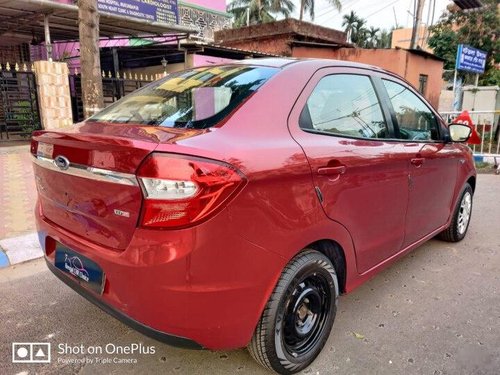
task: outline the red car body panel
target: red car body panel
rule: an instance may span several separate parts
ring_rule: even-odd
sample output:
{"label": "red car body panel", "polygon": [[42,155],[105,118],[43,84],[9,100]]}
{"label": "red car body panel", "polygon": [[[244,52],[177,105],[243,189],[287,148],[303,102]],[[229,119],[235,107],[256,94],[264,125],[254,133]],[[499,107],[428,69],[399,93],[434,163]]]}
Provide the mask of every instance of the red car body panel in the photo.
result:
{"label": "red car body panel", "polygon": [[[39,197],[36,212],[38,230],[48,264],[53,264],[56,243],[60,243],[97,263],[104,271],[106,279],[102,296],[90,291],[91,297],[151,329],[191,340],[206,348],[227,349],[242,347],[248,344],[264,307],[284,267],[293,256],[306,247],[320,240],[332,241],[341,247],[345,260],[345,280],[342,284],[345,292],[351,291],[397,258],[433,236],[448,225],[463,184],[476,174],[469,149],[462,144],[440,143],[427,144],[396,141],[377,141],[323,136],[304,132],[297,126],[300,110],[316,82],[327,70],[331,72],[364,70],[365,74],[394,76],[375,68],[335,61],[306,61],[291,63],[267,62],[283,68],[219,126],[204,130],[191,130],[99,123],[83,123],[69,132],[36,132],[32,140],[54,145],[53,155],[64,155],[73,163],[130,174],[135,174],[142,161],[153,151],[197,156],[229,163],[242,172],[249,182],[221,211],[207,221],[187,229],[161,230],[138,228],[142,194],[139,185],[127,186],[75,177],[34,165]],[[334,176],[317,174],[318,168],[340,166],[346,166],[345,173]],[[425,158],[424,164],[418,168],[411,164],[413,158]],[[111,215],[114,209],[129,212],[129,217]],[[319,200],[315,186],[323,192],[323,203]]]}

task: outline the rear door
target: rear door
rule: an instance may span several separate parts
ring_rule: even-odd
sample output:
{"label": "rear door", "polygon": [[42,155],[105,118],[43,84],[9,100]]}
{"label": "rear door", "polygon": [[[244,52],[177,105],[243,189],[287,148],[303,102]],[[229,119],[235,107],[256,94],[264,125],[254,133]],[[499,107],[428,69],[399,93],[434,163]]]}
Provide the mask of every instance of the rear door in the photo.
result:
{"label": "rear door", "polygon": [[408,198],[408,162],[403,145],[397,141],[393,141],[394,136],[390,113],[380,103],[372,77],[378,73],[363,69],[339,68],[320,69],[313,77],[299,98],[289,118],[289,126],[292,136],[302,147],[310,163],[314,184],[326,215],[345,226],[352,235],[356,251],[358,271],[363,273],[399,251],[403,243],[405,218]]}
{"label": "rear door", "polygon": [[452,201],[456,187],[458,164],[461,157],[460,151],[450,143],[444,143],[442,125],[439,118],[425,101],[407,84],[392,77],[386,77],[381,81],[389,97],[389,106],[393,113],[397,136],[400,140],[409,163],[409,194],[408,209],[406,217],[404,247],[409,246],[445,224],[450,216],[453,205]]}

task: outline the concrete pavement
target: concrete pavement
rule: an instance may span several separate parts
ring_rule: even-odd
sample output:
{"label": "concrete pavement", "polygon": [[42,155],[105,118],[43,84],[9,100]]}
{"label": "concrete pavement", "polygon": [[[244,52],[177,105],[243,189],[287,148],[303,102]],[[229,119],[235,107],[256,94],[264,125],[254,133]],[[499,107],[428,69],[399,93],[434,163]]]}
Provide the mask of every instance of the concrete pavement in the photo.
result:
{"label": "concrete pavement", "polygon": [[33,212],[36,200],[36,191],[30,152],[29,151],[29,142],[11,142],[7,144],[0,143],[0,205],[1,209],[0,222],[0,239],[15,237],[35,230],[35,226]]}
{"label": "concrete pavement", "polygon": [[35,232],[35,225],[33,212],[36,200],[36,190],[30,153],[29,142],[0,142],[0,149],[0,268],[37,258],[43,255],[37,243]]}
{"label": "concrete pavement", "polygon": [[[463,242],[453,244],[433,240],[422,246],[350,294],[340,298],[338,315],[330,338],[320,356],[303,374],[428,374],[435,375],[476,374],[497,375],[500,369],[500,242],[498,238],[500,218],[500,178],[494,175],[479,175],[469,235]],[[150,339],[130,329],[82,298],[53,276],[40,259],[0,270],[0,374],[38,373],[43,374],[114,374],[153,373],[182,374],[267,374],[250,357],[245,350],[224,352],[192,351],[173,348]],[[50,364],[11,364],[12,342],[24,342],[28,341],[52,343],[52,360]],[[58,353],[59,344],[65,349],[83,345],[85,349],[128,346],[139,344],[155,347],[155,353],[126,355],[108,354],[99,355]],[[125,359],[129,363],[112,363],[115,358],[119,362]],[[89,362],[96,358],[100,359],[101,363]]]}

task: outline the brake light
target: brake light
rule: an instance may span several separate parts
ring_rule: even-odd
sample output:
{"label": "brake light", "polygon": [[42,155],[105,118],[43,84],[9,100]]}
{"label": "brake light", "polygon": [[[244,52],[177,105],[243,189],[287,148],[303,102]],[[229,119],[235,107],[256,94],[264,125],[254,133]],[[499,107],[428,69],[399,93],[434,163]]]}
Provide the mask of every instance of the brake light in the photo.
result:
{"label": "brake light", "polygon": [[36,155],[37,153],[38,143],[39,142],[35,140],[33,139],[31,140],[30,151],[32,155]]}
{"label": "brake light", "polygon": [[143,191],[144,201],[140,222],[142,227],[167,228],[175,228],[191,226],[209,218],[221,209],[246,183],[246,177],[235,168],[229,164],[217,161],[175,154],[153,153],[141,166],[137,174]]}

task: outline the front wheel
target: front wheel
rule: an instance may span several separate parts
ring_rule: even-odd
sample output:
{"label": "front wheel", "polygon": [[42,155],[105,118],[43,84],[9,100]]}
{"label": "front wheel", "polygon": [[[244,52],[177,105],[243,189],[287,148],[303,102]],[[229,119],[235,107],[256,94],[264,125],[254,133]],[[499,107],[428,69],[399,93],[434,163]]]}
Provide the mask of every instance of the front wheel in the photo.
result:
{"label": "front wheel", "polygon": [[293,258],[285,268],[269,300],[259,321],[248,349],[253,358],[264,367],[282,374],[293,374],[302,370],[312,363],[322,349],[328,338],[336,313],[337,300],[339,292],[338,282],[335,270],[330,260],[321,253],[313,250],[306,249]]}
{"label": "front wheel", "polygon": [[457,242],[462,240],[465,236],[467,232],[470,221],[472,211],[473,195],[473,189],[467,182],[464,187],[456,208],[455,208],[450,226],[438,235],[439,238],[445,241],[452,242]]}

